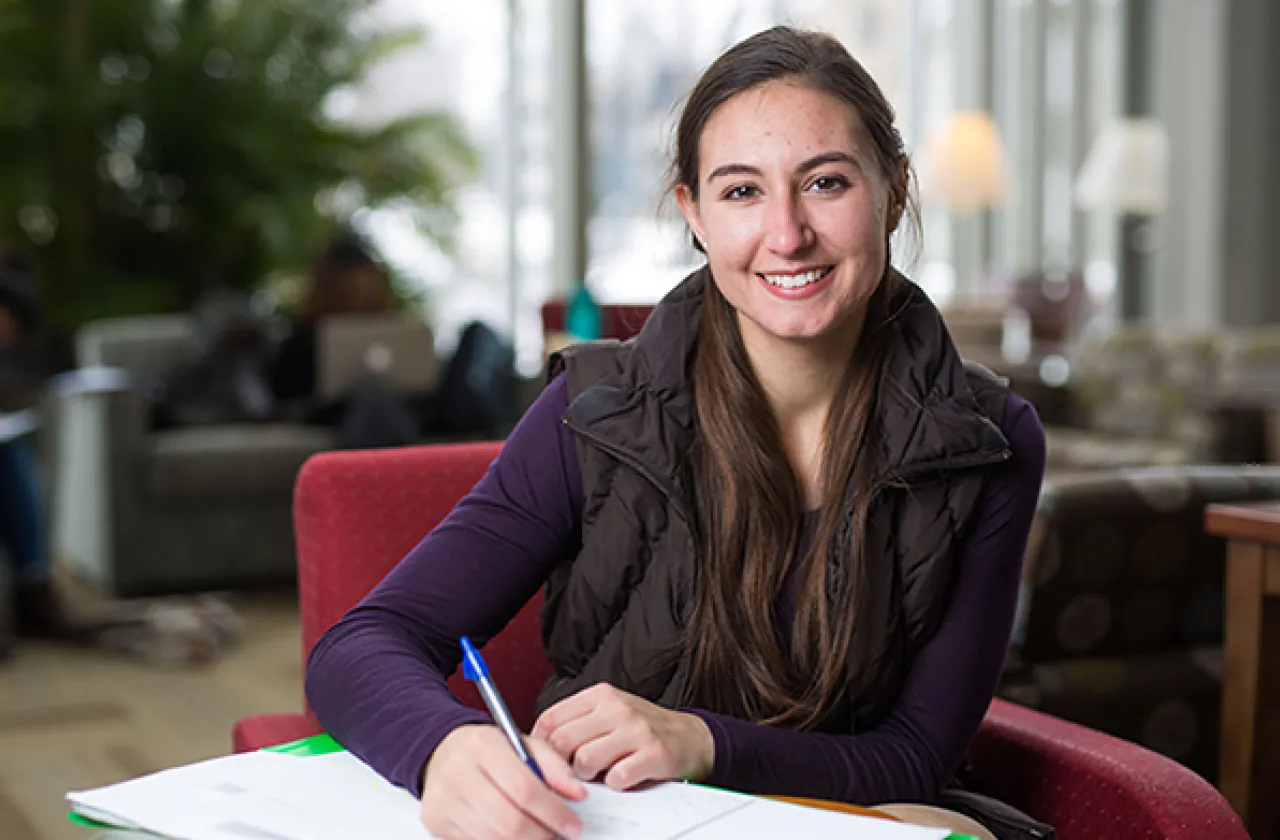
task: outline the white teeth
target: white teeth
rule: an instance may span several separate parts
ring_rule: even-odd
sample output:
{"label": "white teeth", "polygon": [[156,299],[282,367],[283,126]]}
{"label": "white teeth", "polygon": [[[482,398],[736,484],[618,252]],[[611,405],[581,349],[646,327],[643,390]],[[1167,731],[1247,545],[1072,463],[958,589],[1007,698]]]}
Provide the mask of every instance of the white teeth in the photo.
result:
{"label": "white teeth", "polygon": [[824,268],[793,275],[762,274],[761,276],[768,282],[776,286],[789,289],[799,288],[815,282],[824,277],[829,269]]}

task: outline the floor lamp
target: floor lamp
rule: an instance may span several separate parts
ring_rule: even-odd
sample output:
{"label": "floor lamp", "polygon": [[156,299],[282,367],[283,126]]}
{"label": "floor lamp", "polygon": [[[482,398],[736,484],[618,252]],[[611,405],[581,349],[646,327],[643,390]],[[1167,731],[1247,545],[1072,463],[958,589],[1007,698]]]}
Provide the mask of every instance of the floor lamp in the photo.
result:
{"label": "floor lamp", "polygon": [[1118,267],[1120,318],[1126,321],[1141,318],[1147,308],[1147,258],[1151,248],[1150,219],[1164,210],[1168,202],[1169,144],[1166,129],[1160,121],[1146,117],[1125,117],[1106,124],[1095,140],[1076,180],[1076,201],[1082,209],[1115,214],[1121,221],[1121,250]]}
{"label": "floor lamp", "polygon": [[1012,193],[1012,181],[1006,159],[1005,148],[998,129],[990,114],[980,111],[961,111],[953,114],[929,135],[923,150],[920,169],[922,196],[926,202],[941,205],[951,214],[953,222],[953,261],[958,277],[974,280],[981,277],[986,268],[981,244],[978,212],[998,206]]}

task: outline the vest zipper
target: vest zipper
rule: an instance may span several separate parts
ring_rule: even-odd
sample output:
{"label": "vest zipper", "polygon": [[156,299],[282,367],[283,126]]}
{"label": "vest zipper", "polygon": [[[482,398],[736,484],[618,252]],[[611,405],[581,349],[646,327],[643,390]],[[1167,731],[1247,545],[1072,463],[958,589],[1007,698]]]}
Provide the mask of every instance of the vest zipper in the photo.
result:
{"label": "vest zipper", "polygon": [[936,470],[942,470],[965,469],[980,466],[987,466],[1009,461],[1012,457],[1012,451],[1006,447],[995,451],[982,451],[955,458],[949,458],[940,462],[926,462],[899,473],[897,478],[906,478]]}
{"label": "vest zipper", "polygon": [[[999,464],[1010,460],[1013,452],[1006,447],[998,451],[976,453],[946,462],[948,469],[961,469]],[[869,504],[873,505],[882,491],[896,480],[900,481],[938,469],[929,462],[891,476],[883,474],[870,482],[868,492]],[[842,512],[842,516],[848,517],[852,512],[852,504],[848,504]]]}

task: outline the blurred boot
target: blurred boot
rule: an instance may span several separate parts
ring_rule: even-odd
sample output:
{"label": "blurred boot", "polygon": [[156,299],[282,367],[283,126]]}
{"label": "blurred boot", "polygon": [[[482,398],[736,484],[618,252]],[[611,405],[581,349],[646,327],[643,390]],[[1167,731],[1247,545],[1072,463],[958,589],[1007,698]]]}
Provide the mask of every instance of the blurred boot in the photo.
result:
{"label": "blurred boot", "polygon": [[62,597],[51,580],[44,579],[35,581],[17,582],[14,588],[14,627],[17,635],[23,637],[81,643],[89,641],[91,635],[87,627],[72,620],[67,611]]}

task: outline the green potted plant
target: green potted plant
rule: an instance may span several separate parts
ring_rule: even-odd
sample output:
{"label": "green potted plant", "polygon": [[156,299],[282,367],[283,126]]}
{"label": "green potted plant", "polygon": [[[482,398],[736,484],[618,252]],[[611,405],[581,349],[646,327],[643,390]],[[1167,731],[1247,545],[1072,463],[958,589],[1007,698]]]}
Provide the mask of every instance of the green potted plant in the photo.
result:
{"label": "green potted plant", "polygon": [[332,95],[353,89],[373,63],[423,37],[422,31],[369,31],[360,21],[374,0],[0,0],[0,245],[25,251],[38,270],[53,325],[67,331],[92,318],[186,308],[207,288],[253,289],[274,273],[302,272],[330,229],[359,207],[400,206],[411,211],[424,235],[447,247],[455,215],[449,191],[473,173],[477,158],[455,121],[440,113],[412,115],[372,129],[342,124],[325,115]]}

